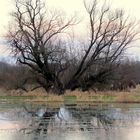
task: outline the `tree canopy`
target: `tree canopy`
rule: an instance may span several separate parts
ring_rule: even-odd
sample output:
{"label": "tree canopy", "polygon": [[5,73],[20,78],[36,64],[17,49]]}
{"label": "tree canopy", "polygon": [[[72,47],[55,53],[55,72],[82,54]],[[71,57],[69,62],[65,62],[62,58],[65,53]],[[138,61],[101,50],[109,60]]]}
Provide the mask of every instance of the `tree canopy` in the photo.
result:
{"label": "tree canopy", "polygon": [[[47,9],[44,3],[40,0],[15,0],[15,10],[12,14],[13,20],[14,18],[14,23],[11,27],[8,33],[8,37],[10,41],[12,53],[14,54],[18,62],[31,68],[31,69],[36,75],[36,79],[38,83],[48,91],[52,90],[54,92],[60,94],[64,93],[65,89],[72,89],[81,88],[87,90],[95,85],[93,83],[99,82],[106,81],[107,77],[116,66],[120,63],[120,59],[123,54],[128,47],[136,38],[139,32],[136,29],[136,23],[129,20],[129,16],[127,18],[122,10],[111,9],[109,5],[105,2],[102,6],[98,6],[98,1],[94,0],[89,3],[84,2],[89,22],[87,29],[89,31],[89,35],[84,37],[86,41],[84,47],[84,53],[83,50],[83,44],[79,45],[78,48],[81,51],[80,58],[75,51],[69,51],[68,47],[63,39],[64,35],[63,33],[66,33],[68,28],[77,24],[76,17],[67,18],[63,16],[60,12],[54,11]],[[72,48],[76,47],[75,43]]]}

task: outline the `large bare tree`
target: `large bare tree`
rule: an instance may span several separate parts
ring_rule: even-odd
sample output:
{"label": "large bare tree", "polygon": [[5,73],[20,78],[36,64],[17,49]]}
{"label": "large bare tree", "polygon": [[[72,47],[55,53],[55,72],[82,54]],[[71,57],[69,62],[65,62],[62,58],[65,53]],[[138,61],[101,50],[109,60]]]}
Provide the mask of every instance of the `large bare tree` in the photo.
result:
{"label": "large bare tree", "polygon": [[64,15],[59,11],[46,9],[45,4],[39,0],[16,0],[15,2],[16,6],[16,10],[12,14],[13,19],[14,17],[14,23],[11,27],[8,36],[10,38],[12,49],[12,51],[15,55],[17,59],[21,64],[29,66],[36,74],[38,83],[42,86],[47,90],[54,89],[56,93],[57,92],[62,93],[63,91],[63,86],[59,78],[59,74],[64,71],[68,66],[67,67],[68,63],[66,65],[66,60],[67,56],[65,43],[61,42],[61,38],[65,36],[59,36],[60,33],[65,33],[66,30],[71,26],[75,24],[76,24],[76,20],[74,16],[68,19],[64,18]]}
{"label": "large bare tree", "polygon": [[[128,17],[127,18],[122,10],[114,10],[109,7],[106,2],[102,4],[102,7],[98,2],[98,0],[94,0],[89,3],[84,2],[87,13],[87,16],[89,20],[89,24],[87,29],[89,32],[88,36],[85,36],[85,39],[84,52],[83,51],[82,45],[78,47],[81,51],[80,57],[75,56],[76,52],[73,51],[69,52],[65,44],[62,40],[63,36],[59,36],[60,34],[65,32],[67,28],[75,24],[76,24],[75,18],[73,17],[68,20],[64,19],[64,16],[60,14],[60,12],[49,11],[41,1],[42,0],[16,0],[16,11],[12,15],[14,18],[14,30],[10,28],[9,36],[11,43],[13,53],[15,54],[18,61],[19,62],[30,67],[36,74],[37,80],[40,85],[44,87],[47,91],[51,89],[60,94],[66,89],[74,89],[82,86],[81,81],[83,82],[85,87],[88,88],[92,87],[94,83],[100,81],[104,81],[107,75],[109,74],[113,67],[119,63],[120,59],[124,52],[130,45],[135,39],[138,33],[136,30],[136,23],[131,21]],[[66,82],[62,82],[65,76],[67,75]],[[69,53],[73,52],[72,54]]]}

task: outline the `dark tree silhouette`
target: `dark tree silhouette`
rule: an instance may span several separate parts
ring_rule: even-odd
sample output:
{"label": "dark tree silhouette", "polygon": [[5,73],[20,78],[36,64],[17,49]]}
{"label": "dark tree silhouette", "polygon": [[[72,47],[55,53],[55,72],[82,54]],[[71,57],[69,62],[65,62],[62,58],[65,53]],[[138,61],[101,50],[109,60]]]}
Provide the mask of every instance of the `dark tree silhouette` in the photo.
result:
{"label": "dark tree silhouette", "polygon": [[[87,29],[89,30],[89,35],[84,49],[85,51],[81,53],[81,57],[76,57],[75,54],[70,55],[70,53],[65,45],[61,40],[62,36],[59,36],[60,33],[64,33],[68,27],[76,24],[75,16],[68,20],[64,19],[62,15],[58,12],[54,12],[46,10],[45,4],[40,1],[42,0],[23,0],[25,1],[16,0],[16,11],[12,15],[14,19],[15,25],[14,30],[10,29],[8,36],[11,42],[12,52],[16,55],[17,59],[21,64],[29,66],[36,74],[36,79],[38,83],[48,91],[52,90],[56,93],[61,94],[63,93],[65,89],[74,89],[78,87],[81,88],[84,84],[84,89],[88,89],[92,87],[96,82],[100,81],[104,81],[107,76],[111,72],[113,67],[119,65],[120,58],[123,54],[130,44],[134,40],[138,33],[136,30],[136,23],[130,21],[128,17],[125,16],[123,10],[111,10],[110,6],[105,3],[100,7],[98,7],[98,2],[95,0],[90,3],[84,3],[89,19],[89,25]],[[60,74],[69,75],[68,80],[64,83]],[[74,66],[74,62],[76,65],[72,71],[70,68]],[[81,84],[81,79],[86,83]],[[73,63],[69,62],[74,59]],[[83,49],[80,45],[79,49]]]}
{"label": "dark tree silhouette", "polygon": [[75,17],[66,20],[63,15],[60,14],[60,12],[54,11],[47,11],[45,4],[40,1],[42,0],[23,0],[25,1],[16,0],[16,10],[12,15],[15,21],[14,20],[15,24],[14,30],[10,29],[9,36],[11,42],[10,42],[12,47],[12,51],[15,55],[20,63],[28,66],[38,75],[37,82],[47,90],[54,89],[56,93],[57,92],[59,93],[63,93],[63,86],[59,78],[59,74],[64,71],[67,67],[66,60],[66,51],[65,47],[60,40],[59,34],[65,32],[67,28],[77,23],[76,22]]}
{"label": "dark tree silhouette", "polygon": [[137,34],[138,36],[138,31],[136,31],[136,27],[137,25],[135,21],[131,23],[129,17],[126,17],[123,11],[124,10],[111,10],[110,6],[107,5],[106,2],[100,7],[97,1],[98,0],[95,0],[90,3],[86,3],[86,0],[85,3],[85,7],[89,17],[89,25],[88,27],[89,31],[89,35],[87,39],[89,39],[89,41],[85,46],[85,52],[81,58],[81,60],[79,64],[67,86],[72,88],[73,89],[79,86],[79,79],[85,75],[85,73],[88,73],[85,84],[89,81],[93,81],[92,83],[87,85],[89,89],[92,85],[94,84],[93,83],[97,82],[101,80],[101,78],[103,82],[105,80],[105,76],[112,72],[112,68],[114,69],[120,62],[121,57],[124,53],[125,51],[136,38]]}

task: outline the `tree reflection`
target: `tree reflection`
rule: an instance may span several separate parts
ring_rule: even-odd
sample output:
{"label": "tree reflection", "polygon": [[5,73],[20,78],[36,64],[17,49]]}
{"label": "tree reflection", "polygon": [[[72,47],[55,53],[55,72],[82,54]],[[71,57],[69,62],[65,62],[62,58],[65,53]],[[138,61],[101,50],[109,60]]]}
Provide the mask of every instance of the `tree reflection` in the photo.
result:
{"label": "tree reflection", "polygon": [[106,130],[106,129],[110,128],[114,121],[114,120],[115,119],[108,115],[108,114],[110,110],[110,109],[107,108],[105,109],[95,106],[91,106],[93,107],[83,107],[81,108],[77,107],[70,109],[72,108],[67,109],[72,113],[72,116],[78,120],[79,124],[80,126],[81,124],[81,128],[80,129],[84,131],[84,130],[91,131],[92,131],[97,128],[102,128]]}
{"label": "tree reflection", "polygon": [[26,128],[21,129],[20,131],[26,133],[30,134],[31,133],[47,133],[48,126],[50,121],[54,120],[54,115],[57,114],[57,113],[59,109],[56,108],[52,110],[53,109],[47,108],[38,108],[33,110],[28,108],[25,106],[23,106],[24,109],[28,116],[29,115],[31,116],[30,121],[30,123],[28,127]]}
{"label": "tree reflection", "polygon": [[[21,106],[11,107],[11,105],[8,105],[8,109],[4,111],[0,112],[0,116],[8,121],[5,122],[12,122],[14,129],[16,135],[19,130],[22,133],[18,133],[20,137],[16,139],[20,139],[21,136],[26,137],[31,140],[51,140],[62,139],[69,140],[73,139],[80,140],[87,140],[112,139],[116,140],[116,136],[122,137],[125,130],[129,134],[127,130],[131,130],[135,128],[140,128],[140,113],[139,106],[134,105],[123,104],[123,106],[120,104],[96,104],[91,105],[87,104],[83,105],[69,105],[61,106],[60,108],[56,107],[50,107],[46,105],[32,104],[27,104],[23,108],[23,103]],[[11,136],[14,140],[16,136]],[[12,131],[7,128],[8,132]],[[10,134],[5,133],[6,136]]]}
{"label": "tree reflection", "polygon": [[106,109],[107,110],[94,106],[96,107],[83,107],[81,108],[77,106],[70,107],[66,106],[59,108],[42,108],[34,110],[29,110],[27,107],[23,106],[24,110],[31,116],[31,120],[32,120],[28,128],[21,129],[20,131],[27,133],[34,133],[38,134],[43,133],[51,133],[55,131],[94,131],[94,129],[101,128],[107,130],[113,123],[114,121],[115,120],[108,115],[108,110]]}

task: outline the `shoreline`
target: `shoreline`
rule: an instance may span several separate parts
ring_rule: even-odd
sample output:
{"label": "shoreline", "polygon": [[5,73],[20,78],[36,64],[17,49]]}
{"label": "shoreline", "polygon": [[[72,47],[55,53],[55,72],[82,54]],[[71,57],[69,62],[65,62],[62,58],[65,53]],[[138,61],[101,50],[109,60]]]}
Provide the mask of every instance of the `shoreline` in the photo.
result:
{"label": "shoreline", "polygon": [[[46,103],[44,102],[51,103],[55,103],[59,102],[66,103],[104,103],[140,103],[140,85],[139,85],[135,88],[137,89],[131,89],[128,91],[99,91],[96,93],[93,91],[86,92],[82,92],[78,90],[72,91],[65,91],[67,92],[63,95],[59,95],[47,93],[42,89],[40,89],[30,92],[24,92],[19,90],[11,90],[7,91],[3,89],[0,89],[0,101],[10,101],[29,102],[41,102]],[[18,94],[21,93],[22,92],[22,94]]]}
{"label": "shoreline", "polygon": [[[12,96],[6,95],[0,96],[0,101],[9,101],[26,102],[31,102],[54,103],[140,103],[140,95],[126,95],[125,97],[123,96],[117,95],[119,96],[109,95],[92,95],[88,96],[88,95],[85,94],[84,96],[80,96],[80,97],[72,95],[63,95],[59,96],[55,95],[39,96],[14,96],[16,95]],[[86,95],[86,98],[84,98],[85,96]]]}

